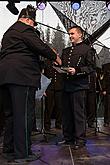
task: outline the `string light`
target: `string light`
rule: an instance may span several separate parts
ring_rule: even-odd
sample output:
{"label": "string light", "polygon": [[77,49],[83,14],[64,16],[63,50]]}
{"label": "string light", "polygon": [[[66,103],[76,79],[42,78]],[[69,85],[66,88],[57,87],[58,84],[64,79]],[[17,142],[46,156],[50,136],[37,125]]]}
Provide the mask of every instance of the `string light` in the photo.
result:
{"label": "string light", "polygon": [[79,0],[75,0],[71,2],[71,8],[74,10],[79,10],[81,6],[81,1]]}
{"label": "string light", "polygon": [[48,3],[44,0],[41,0],[36,2],[37,4],[37,9],[42,10],[44,10],[46,8],[47,4]]}

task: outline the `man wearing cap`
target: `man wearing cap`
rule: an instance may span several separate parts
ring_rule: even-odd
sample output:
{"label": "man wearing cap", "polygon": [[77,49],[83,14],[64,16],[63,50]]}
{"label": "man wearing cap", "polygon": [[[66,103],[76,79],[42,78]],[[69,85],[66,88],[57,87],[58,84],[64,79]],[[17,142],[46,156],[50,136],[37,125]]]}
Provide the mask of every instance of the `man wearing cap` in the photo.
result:
{"label": "man wearing cap", "polygon": [[0,60],[0,88],[5,89],[4,96],[7,95],[7,102],[11,103],[5,111],[6,122],[4,138],[3,147],[3,152],[8,155],[14,153],[14,162],[24,161],[29,161],[37,159],[37,157],[34,157],[31,151],[31,139],[32,121],[32,117],[34,112],[35,104],[35,92],[40,86],[41,71],[40,70],[39,55],[54,61],[61,65],[61,61],[57,54],[41,40],[35,31],[34,26],[36,25],[35,18],[36,14],[36,10],[30,4],[26,8],[22,9],[18,17],[18,21],[13,24],[5,33],[2,40],[2,44]]}

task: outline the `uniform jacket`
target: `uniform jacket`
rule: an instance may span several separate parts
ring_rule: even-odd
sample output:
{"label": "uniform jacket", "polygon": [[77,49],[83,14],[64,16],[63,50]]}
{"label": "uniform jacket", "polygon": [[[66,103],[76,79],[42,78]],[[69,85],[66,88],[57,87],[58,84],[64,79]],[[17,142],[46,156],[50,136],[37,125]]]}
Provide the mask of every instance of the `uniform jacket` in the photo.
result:
{"label": "uniform jacket", "polygon": [[40,72],[39,59],[39,55],[50,59],[51,60],[55,60],[56,58],[56,54],[41,40],[40,39],[36,32],[34,28],[19,21],[18,21],[10,27],[6,32],[3,37],[2,44],[1,54],[0,59],[0,85],[9,83],[36,87],[40,87],[40,79],[41,75]]}
{"label": "uniform jacket", "polygon": [[52,62],[50,60],[46,60],[45,62],[45,66],[44,73],[48,78],[51,78],[51,82],[48,87],[47,89],[49,90],[53,90],[58,91],[63,89],[63,86],[62,75],[55,70],[52,66],[53,66]]}
{"label": "uniform jacket", "polygon": [[89,84],[88,75],[94,71],[95,69],[95,53],[94,49],[82,42],[75,45],[76,46],[69,47],[63,50],[62,55],[62,63],[63,67],[73,67],[77,70],[76,71],[75,75],[64,74],[64,89],[69,92],[77,91],[78,90],[87,89],[89,88]]}

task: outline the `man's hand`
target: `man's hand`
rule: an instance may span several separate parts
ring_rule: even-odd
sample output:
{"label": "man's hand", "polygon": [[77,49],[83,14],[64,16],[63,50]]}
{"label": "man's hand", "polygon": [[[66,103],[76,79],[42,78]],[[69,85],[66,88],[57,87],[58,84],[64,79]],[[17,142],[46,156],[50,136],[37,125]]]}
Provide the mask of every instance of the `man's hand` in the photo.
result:
{"label": "man's hand", "polygon": [[57,56],[56,61],[54,61],[54,64],[57,65],[62,65],[62,62],[60,58],[58,53],[57,52],[53,47],[52,49]]}
{"label": "man's hand", "polygon": [[106,95],[106,91],[101,92],[104,94],[102,95]]}
{"label": "man's hand", "polygon": [[69,73],[72,75],[74,75],[76,72],[75,68],[69,67],[67,71]]}
{"label": "man's hand", "polygon": [[55,63],[58,63],[56,64],[62,65],[62,62],[58,54],[57,53],[57,57]]}

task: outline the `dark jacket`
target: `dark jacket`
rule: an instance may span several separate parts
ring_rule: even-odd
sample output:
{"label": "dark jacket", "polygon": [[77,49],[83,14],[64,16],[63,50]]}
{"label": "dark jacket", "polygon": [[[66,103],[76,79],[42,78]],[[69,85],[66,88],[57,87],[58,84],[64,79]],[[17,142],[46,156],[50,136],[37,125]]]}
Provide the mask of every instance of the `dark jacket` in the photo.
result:
{"label": "dark jacket", "polygon": [[44,73],[50,80],[51,77],[51,82],[48,87],[48,90],[53,90],[58,91],[63,89],[63,86],[62,75],[55,70],[52,66],[53,66],[52,62],[50,60],[46,60],[45,62],[45,66]]}
{"label": "dark jacket", "polygon": [[37,87],[37,88],[40,87],[40,79],[41,75],[40,72],[39,59],[39,55],[51,59],[49,60],[54,60],[56,59],[56,55],[39,37],[36,33],[34,28],[19,21],[18,21],[9,28],[6,32],[3,37],[2,44],[0,63],[0,85],[9,83],[14,84],[30,86]]}
{"label": "dark jacket", "polygon": [[76,71],[75,75],[71,75],[67,74],[64,75],[64,87],[65,91],[71,92],[84,89],[88,89],[89,88],[89,84],[88,75],[94,71],[95,69],[95,53],[94,49],[82,42],[75,46],[69,47],[63,50],[62,57],[62,63],[63,67],[73,67],[77,70]]}

